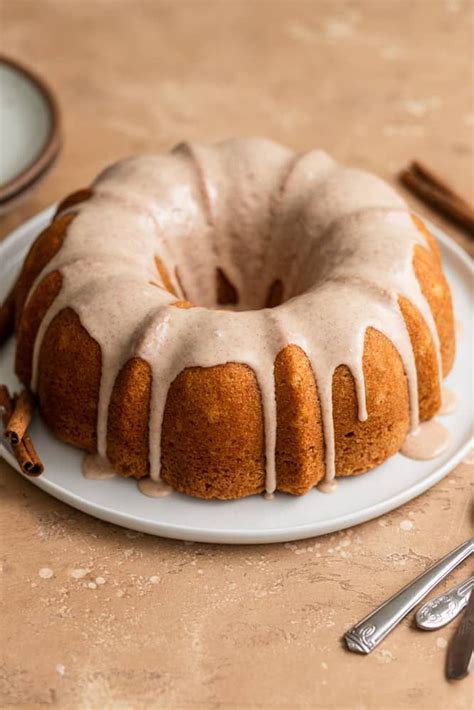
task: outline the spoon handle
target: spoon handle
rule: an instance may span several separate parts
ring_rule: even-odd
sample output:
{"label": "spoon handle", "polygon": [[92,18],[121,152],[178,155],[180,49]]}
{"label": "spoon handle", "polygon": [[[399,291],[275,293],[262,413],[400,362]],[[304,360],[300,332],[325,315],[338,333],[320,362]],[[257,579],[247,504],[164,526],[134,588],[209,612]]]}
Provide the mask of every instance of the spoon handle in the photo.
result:
{"label": "spoon handle", "polygon": [[443,579],[461,562],[474,552],[474,537],[453,550],[367,616],[359,622],[345,634],[345,640],[348,647],[351,651],[368,654],[385,638],[406,615]]}
{"label": "spoon handle", "polygon": [[474,576],[471,576],[469,579],[450,589],[446,592],[430,600],[419,609],[416,614],[416,622],[418,627],[425,630],[434,630],[446,625],[459,614],[469,601],[471,590],[474,585]]}

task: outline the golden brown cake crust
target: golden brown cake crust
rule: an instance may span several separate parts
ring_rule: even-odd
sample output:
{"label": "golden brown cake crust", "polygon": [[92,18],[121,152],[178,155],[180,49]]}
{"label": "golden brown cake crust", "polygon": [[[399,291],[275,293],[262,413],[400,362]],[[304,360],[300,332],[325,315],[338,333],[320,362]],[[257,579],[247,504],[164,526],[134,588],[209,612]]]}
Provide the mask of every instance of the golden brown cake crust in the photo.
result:
{"label": "golden brown cake crust", "polygon": [[[31,388],[33,353],[36,338],[41,322],[61,289],[62,277],[59,272],[53,271],[39,283],[26,306],[23,310],[17,326],[17,342],[15,367],[16,373],[26,387]],[[51,357],[54,362],[54,353],[50,353]]]}
{"label": "golden brown cake crust", "polygon": [[413,258],[413,265],[415,274],[418,280],[423,294],[427,300],[434,319],[440,342],[440,346],[443,376],[449,374],[454,361],[456,344],[454,315],[451,292],[442,268],[441,255],[437,241],[420,218],[415,215],[411,215],[415,225],[427,241],[428,249],[424,249],[420,246],[415,246]]}
{"label": "golden brown cake crust", "polygon": [[333,413],[335,432],[336,460],[336,470],[338,477],[359,474],[380,464],[398,451],[409,429],[409,407],[407,381],[400,356],[394,346],[384,335],[370,328],[366,331],[363,363],[368,417],[366,421],[359,421],[357,399],[353,376],[345,365],[338,367],[333,377]]}
{"label": "golden brown cake crust", "polygon": [[148,474],[149,469],[148,458],[149,426],[150,395],[151,389],[151,369],[148,363],[141,358],[135,357],[127,362],[120,371],[115,383],[109,407],[107,446],[107,455],[110,461],[122,475],[140,478]]}
{"label": "golden brown cake crust", "polygon": [[169,292],[176,296],[178,295],[175,290],[172,284],[167,270],[164,264],[160,258],[156,254],[154,258],[156,268],[165,289]]}
{"label": "golden brown cake crust", "polygon": [[311,365],[304,351],[296,345],[289,345],[278,353],[275,363],[275,392],[277,407],[277,431],[276,454],[277,486],[279,490],[295,494],[302,494],[323,479],[325,471],[324,442],[320,408],[317,390]]}
{"label": "golden brown cake crust", "polygon": [[413,262],[414,270],[422,291],[430,307],[436,326],[440,342],[441,359],[444,377],[450,372],[454,361],[455,351],[455,328],[451,293],[443,272],[439,263],[431,253],[421,247],[415,247]]}
{"label": "golden brown cake crust", "polygon": [[264,435],[260,394],[254,373],[247,365],[229,363],[207,368],[195,367],[184,370],[173,382],[168,393],[162,429],[162,479],[181,492],[205,498],[218,498],[225,499],[245,496],[264,491],[265,485],[265,472],[263,448]]}
{"label": "golden brown cake crust", "polygon": [[97,448],[96,430],[101,368],[101,348],[82,326],[76,313],[70,308],[63,309],[54,317],[45,334],[39,356],[38,397],[42,416],[48,426],[57,437],[66,442],[94,454]]}
{"label": "golden brown cake crust", "polygon": [[26,298],[36,279],[62,246],[68,227],[74,219],[75,214],[69,214],[55,218],[51,224],[41,233],[33,243],[26,257],[19,277],[15,287],[15,302],[16,320],[17,326],[21,316]]}
{"label": "golden brown cake crust", "polygon": [[417,379],[419,414],[421,421],[427,420],[436,414],[441,404],[441,390],[438,378],[438,366],[435,349],[427,326],[418,311],[407,299],[399,297],[399,306],[406,324],[412,346],[417,372]]}

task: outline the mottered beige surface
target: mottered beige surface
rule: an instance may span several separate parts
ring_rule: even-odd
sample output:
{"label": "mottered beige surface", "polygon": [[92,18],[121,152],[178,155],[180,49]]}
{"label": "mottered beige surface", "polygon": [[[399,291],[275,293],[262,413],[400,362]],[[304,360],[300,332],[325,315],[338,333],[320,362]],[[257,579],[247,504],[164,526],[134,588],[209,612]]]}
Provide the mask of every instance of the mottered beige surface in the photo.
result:
{"label": "mottered beige surface", "polygon": [[[368,658],[346,652],[340,640],[344,630],[454,546],[472,534],[471,483],[474,466],[463,464],[424,495],[386,516],[344,532],[294,543],[249,547],[194,544],[162,540],[99,522],[45,495],[0,461],[1,645],[0,707],[117,708],[405,708],[443,709],[472,707],[472,682],[447,683],[443,676],[446,648],[456,624],[432,633],[415,630],[411,616]],[[183,2],[100,0],[0,0],[0,33],[3,52],[41,72],[57,92],[63,115],[64,149],[52,174],[25,202],[0,220],[0,236],[73,190],[86,185],[104,165],[126,154],[166,149],[184,139],[207,142],[238,134],[260,134],[302,150],[321,146],[341,161],[373,170],[390,182],[412,158],[419,157],[469,195],[473,188],[472,137],[474,110],[470,80],[473,3],[454,0],[374,0],[315,2]],[[410,198],[415,209],[438,222],[462,247],[472,248],[466,236]],[[465,563],[439,589],[463,580],[470,572]]]}

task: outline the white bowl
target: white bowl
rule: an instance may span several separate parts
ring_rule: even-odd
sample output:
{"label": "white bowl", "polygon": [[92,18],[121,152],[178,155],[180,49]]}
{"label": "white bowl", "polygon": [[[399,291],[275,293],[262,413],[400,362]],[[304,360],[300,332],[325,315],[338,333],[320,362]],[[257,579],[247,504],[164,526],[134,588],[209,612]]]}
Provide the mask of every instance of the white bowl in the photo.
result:
{"label": "white bowl", "polygon": [[9,210],[23,199],[36,187],[49,171],[59,153],[61,143],[59,125],[59,113],[56,102],[50,90],[43,81],[28,69],[13,61],[4,57],[0,58],[0,214]]}

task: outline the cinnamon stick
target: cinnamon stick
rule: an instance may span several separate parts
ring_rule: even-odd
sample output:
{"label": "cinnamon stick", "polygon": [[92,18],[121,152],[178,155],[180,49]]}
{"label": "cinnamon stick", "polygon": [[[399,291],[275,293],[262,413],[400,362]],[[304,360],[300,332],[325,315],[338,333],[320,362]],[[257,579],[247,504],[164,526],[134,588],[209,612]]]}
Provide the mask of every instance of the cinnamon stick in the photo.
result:
{"label": "cinnamon stick", "polygon": [[400,175],[400,180],[410,191],[436,210],[465,228],[471,236],[474,236],[474,208],[460,196],[441,178],[428,168],[418,161],[413,161],[408,169],[403,170]]}
{"label": "cinnamon stick", "polygon": [[13,446],[17,446],[23,438],[32,418],[34,410],[34,405],[33,398],[25,388],[16,399],[14,409],[9,421],[6,426],[5,431],[5,435],[10,441]]}
{"label": "cinnamon stick", "polygon": [[34,477],[40,476],[44,472],[44,467],[38,455],[28,432],[25,432],[24,436],[18,447],[14,447],[15,454],[18,462],[23,472],[28,475]]}
{"label": "cinnamon stick", "polygon": [[[44,467],[38,455],[28,432],[25,431],[22,438],[17,445],[12,446],[13,453],[23,473],[30,476],[39,476],[44,471]],[[5,429],[7,427],[16,409],[16,401],[20,398],[12,398],[9,393],[8,388],[4,385],[0,385],[0,408],[2,411],[2,418]]]}
{"label": "cinnamon stick", "polygon": [[440,176],[420,161],[414,159],[410,166],[410,170],[432,185],[435,188],[446,195],[449,195],[452,199],[469,207],[469,205],[465,199],[461,196]]}
{"label": "cinnamon stick", "polygon": [[5,385],[0,385],[0,407],[2,416],[2,420],[5,428],[9,420],[13,411],[13,402],[10,396],[8,389]]}
{"label": "cinnamon stick", "polygon": [[13,332],[14,328],[15,310],[15,297],[14,290],[13,287],[3,303],[0,307],[0,345],[2,345],[9,337]]}

